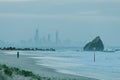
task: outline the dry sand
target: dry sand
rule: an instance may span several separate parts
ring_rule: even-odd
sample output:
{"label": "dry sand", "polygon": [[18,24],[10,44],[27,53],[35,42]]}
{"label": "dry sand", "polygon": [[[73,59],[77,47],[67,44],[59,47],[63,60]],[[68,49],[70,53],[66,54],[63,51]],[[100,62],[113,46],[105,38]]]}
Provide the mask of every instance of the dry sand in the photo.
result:
{"label": "dry sand", "polygon": [[46,77],[55,78],[55,80],[64,80],[62,79],[69,80],[97,80],[99,79],[87,78],[89,77],[78,76],[67,74],[60,73],[55,71],[55,70],[41,65],[37,65],[35,64],[35,60],[31,58],[30,57],[32,56],[24,55],[20,55],[20,57],[21,58],[17,59],[16,55],[12,55],[6,54],[2,51],[0,51],[0,64],[5,64],[12,67],[18,67],[18,68],[26,70],[31,71],[36,74],[41,75],[39,76]]}

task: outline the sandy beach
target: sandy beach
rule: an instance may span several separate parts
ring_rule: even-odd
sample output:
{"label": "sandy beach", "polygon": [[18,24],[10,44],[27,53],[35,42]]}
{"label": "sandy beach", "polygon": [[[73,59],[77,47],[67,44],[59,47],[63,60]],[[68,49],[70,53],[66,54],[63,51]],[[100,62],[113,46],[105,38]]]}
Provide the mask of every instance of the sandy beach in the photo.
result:
{"label": "sandy beach", "polygon": [[0,64],[5,64],[11,67],[18,67],[18,68],[26,70],[31,71],[36,74],[41,75],[39,76],[46,77],[55,78],[55,80],[64,80],[62,79],[71,80],[98,80],[96,79],[90,78],[81,76],[77,76],[68,74],[59,73],[55,71],[55,70],[41,65],[40,67],[40,65],[36,65],[35,62],[35,60],[31,58],[30,57],[32,56],[24,55],[20,55],[20,57],[21,58],[17,59],[16,55],[11,55],[7,54],[6,55],[4,51],[0,51]]}

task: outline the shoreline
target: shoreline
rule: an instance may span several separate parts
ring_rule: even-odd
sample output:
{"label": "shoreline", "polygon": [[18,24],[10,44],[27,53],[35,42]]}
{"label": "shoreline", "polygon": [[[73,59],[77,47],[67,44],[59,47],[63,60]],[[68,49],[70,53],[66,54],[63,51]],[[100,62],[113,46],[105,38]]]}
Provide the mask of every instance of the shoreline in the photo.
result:
{"label": "shoreline", "polygon": [[5,64],[12,67],[18,67],[18,68],[26,70],[31,71],[34,73],[39,75],[43,77],[47,77],[54,78],[57,80],[67,79],[76,80],[99,80],[97,79],[92,78],[81,76],[77,76],[75,75],[62,73],[58,72],[54,69],[41,65],[37,65],[34,59],[30,58],[32,56],[28,55],[30,56],[26,55],[21,55],[19,59],[17,59],[16,55],[11,55],[3,53],[5,52],[0,52],[0,64]]}

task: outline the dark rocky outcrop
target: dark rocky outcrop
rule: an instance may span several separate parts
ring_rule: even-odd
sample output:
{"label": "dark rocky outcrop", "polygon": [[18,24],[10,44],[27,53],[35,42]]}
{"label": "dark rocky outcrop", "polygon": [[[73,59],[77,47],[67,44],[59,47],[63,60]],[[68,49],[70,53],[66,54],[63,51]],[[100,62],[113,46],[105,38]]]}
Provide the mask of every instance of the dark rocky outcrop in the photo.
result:
{"label": "dark rocky outcrop", "polygon": [[85,45],[84,50],[85,51],[103,51],[104,50],[104,46],[102,41],[100,37],[98,35],[95,39]]}

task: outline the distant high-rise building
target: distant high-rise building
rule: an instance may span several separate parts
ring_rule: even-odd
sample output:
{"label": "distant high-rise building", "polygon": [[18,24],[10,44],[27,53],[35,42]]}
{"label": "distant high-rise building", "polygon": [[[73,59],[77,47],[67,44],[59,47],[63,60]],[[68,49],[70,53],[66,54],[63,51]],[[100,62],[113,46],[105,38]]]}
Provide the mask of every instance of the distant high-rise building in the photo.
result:
{"label": "distant high-rise building", "polygon": [[51,41],[51,37],[49,33],[48,35],[48,41],[50,44]]}
{"label": "distant high-rise building", "polygon": [[39,45],[40,40],[39,39],[39,31],[40,30],[36,29],[34,40],[35,41],[35,45]]}
{"label": "distant high-rise building", "polygon": [[56,31],[56,44],[59,44],[60,40],[59,39],[59,33],[60,32]]}

